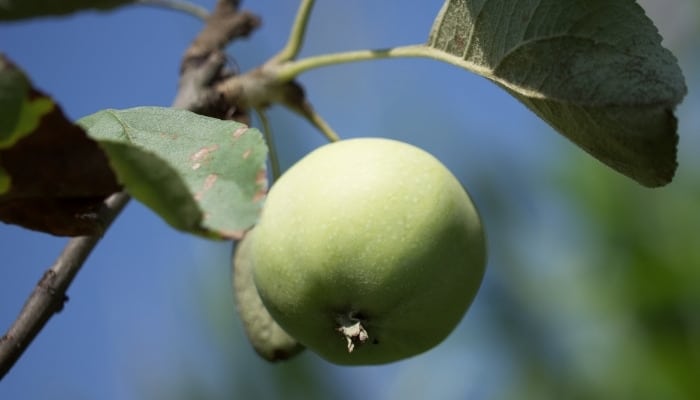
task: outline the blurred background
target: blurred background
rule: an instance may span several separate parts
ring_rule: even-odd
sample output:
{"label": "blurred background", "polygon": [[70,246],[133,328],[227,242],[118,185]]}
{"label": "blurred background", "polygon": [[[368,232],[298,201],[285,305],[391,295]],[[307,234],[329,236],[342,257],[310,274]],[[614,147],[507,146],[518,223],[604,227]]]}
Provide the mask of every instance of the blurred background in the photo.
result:
{"label": "blurred background", "polygon": [[[0,399],[368,399],[700,399],[700,165],[697,157],[700,97],[700,3],[696,0],[642,1],[664,37],[664,44],[676,54],[685,73],[690,93],[679,108],[680,166],[673,184],[650,191],[610,170],[564,139],[503,91],[479,76],[429,60],[394,60],[332,67],[303,74],[300,79],[315,107],[343,137],[366,136],[392,137],[416,144],[437,156],[457,175],[480,209],[488,236],[489,264],[483,287],[457,330],[440,346],[415,358],[379,367],[337,367],[308,352],[291,361],[274,365],[259,359],[248,344],[235,313],[230,282],[230,243],[207,241],[176,232],[140,204],[132,201],[89,259],[68,292],[70,302],[47,326],[0,385]],[[0,25],[0,48],[32,78],[36,86],[54,97],[74,120],[101,109],[152,105],[169,106],[175,94],[180,57],[202,24],[197,19],[173,11],[134,6],[107,13],[91,13]],[[350,2],[317,2],[302,55],[425,42],[441,2],[360,1]],[[35,284],[59,253],[67,240],[0,223],[0,330],[10,326]],[[237,43],[228,51],[241,71],[258,65],[283,47],[298,1],[244,1],[244,6],[262,16],[264,25],[248,40]],[[307,123],[277,106],[269,111],[284,168],[324,141]],[[199,2],[210,9],[215,0]]]}

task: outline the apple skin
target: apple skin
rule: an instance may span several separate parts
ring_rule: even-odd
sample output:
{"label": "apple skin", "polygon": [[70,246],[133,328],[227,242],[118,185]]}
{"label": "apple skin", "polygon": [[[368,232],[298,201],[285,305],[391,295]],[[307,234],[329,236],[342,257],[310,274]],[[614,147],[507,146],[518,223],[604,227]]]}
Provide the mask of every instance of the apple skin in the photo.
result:
{"label": "apple skin", "polygon": [[[255,284],[266,308],[281,327],[304,345],[332,363],[348,365],[379,364],[396,361],[427,351],[445,339],[460,321],[471,303],[482,281],[486,260],[485,240],[479,216],[467,193],[449,170],[430,154],[414,146],[394,140],[375,138],[361,138],[341,141],[320,147],[292,166],[271,188],[262,212],[251,249]],[[356,329],[359,321],[367,336],[344,337],[343,331]]]}

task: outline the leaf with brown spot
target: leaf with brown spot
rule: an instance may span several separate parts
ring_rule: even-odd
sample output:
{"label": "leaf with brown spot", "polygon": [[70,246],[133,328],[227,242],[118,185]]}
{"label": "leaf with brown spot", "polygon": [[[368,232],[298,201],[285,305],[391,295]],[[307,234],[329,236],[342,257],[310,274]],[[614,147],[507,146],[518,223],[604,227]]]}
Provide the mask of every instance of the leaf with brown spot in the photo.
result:
{"label": "leaf with brown spot", "polygon": [[6,58],[0,55],[0,220],[56,235],[72,236],[98,234],[102,232],[103,226],[96,216],[103,200],[120,188],[103,152],[94,141],[87,137],[83,130],[66,119],[61,110],[50,98],[34,88],[24,74]]}
{"label": "leaf with brown spot", "polygon": [[223,238],[240,238],[257,220],[267,186],[265,167],[267,150],[260,132],[233,121],[225,121],[199,115],[183,110],[154,107],[142,107],[126,110],[104,110],[78,121],[92,137],[100,143],[110,157],[110,161],[120,180],[131,195],[148,206],[170,224],[179,229],[208,237]]}

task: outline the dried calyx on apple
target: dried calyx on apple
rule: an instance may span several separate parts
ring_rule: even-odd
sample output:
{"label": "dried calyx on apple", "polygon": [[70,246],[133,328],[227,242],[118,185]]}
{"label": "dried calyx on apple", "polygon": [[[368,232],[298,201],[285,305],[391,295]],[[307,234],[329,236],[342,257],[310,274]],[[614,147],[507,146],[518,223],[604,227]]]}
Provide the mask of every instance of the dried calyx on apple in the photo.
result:
{"label": "dried calyx on apple", "polygon": [[271,188],[251,245],[254,281],[264,305],[282,328],[301,343],[331,362],[350,365],[387,363],[422,353],[443,341],[460,321],[471,303],[483,278],[486,256],[484,235],[478,213],[465,190],[445,166],[427,152],[406,143],[380,138],[362,138],[342,141],[320,147],[291,167]]}

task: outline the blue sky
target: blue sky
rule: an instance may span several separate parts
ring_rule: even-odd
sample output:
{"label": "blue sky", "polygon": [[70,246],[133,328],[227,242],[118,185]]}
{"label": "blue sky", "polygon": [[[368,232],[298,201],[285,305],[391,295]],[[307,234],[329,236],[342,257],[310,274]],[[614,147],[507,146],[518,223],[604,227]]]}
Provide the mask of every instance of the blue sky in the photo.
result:
{"label": "blue sky", "polygon": [[[79,398],[119,399],[148,398],[147,391],[167,382],[174,372],[192,369],[214,384],[218,378],[207,372],[216,367],[208,342],[217,336],[200,318],[217,299],[230,306],[231,318],[220,323],[235,326],[233,302],[227,302],[230,244],[201,240],[173,230],[137,202],[132,202],[91,256],[68,292],[70,299],[64,311],[53,318],[0,386],[0,399]],[[555,221],[541,218],[554,202],[543,189],[549,182],[545,172],[569,155],[572,146],[504,92],[483,79],[456,68],[426,60],[395,60],[335,67],[303,74],[300,79],[315,107],[343,137],[384,136],[412,142],[435,154],[456,174],[468,189],[491,177],[504,203],[527,221],[552,226],[548,238],[560,232]],[[35,85],[55,98],[72,120],[105,108],[125,108],[143,105],[169,106],[175,94],[180,57],[202,24],[190,16],[148,7],[130,7],[107,13],[89,12],[63,18],[49,18],[0,26],[0,48],[31,77]],[[314,359],[313,364],[331,379],[341,382],[364,381],[357,394],[388,399],[419,393],[427,397],[454,398],[469,392],[482,399],[481,387],[495,378],[507,379],[509,372],[494,340],[479,334],[478,323],[485,321],[478,297],[469,315],[446,344],[417,359],[377,368],[338,368]],[[408,7],[402,2],[317,2],[302,55],[334,51],[383,47],[424,42],[440,4],[431,1]],[[66,240],[0,223],[0,330],[8,327],[38,279],[58,255]],[[263,27],[248,40],[236,44],[229,51],[242,71],[255,66],[282,47],[298,3],[266,0],[243,4],[263,17]],[[284,167],[323,142],[319,134],[300,119],[277,107],[270,112]],[[269,367],[256,359],[238,332],[236,354],[253,371],[267,371]],[[485,217],[499,209],[490,203],[492,193],[477,190],[471,193]],[[577,152],[576,162],[597,163],[593,159]],[[430,372],[426,385],[415,386]]]}

